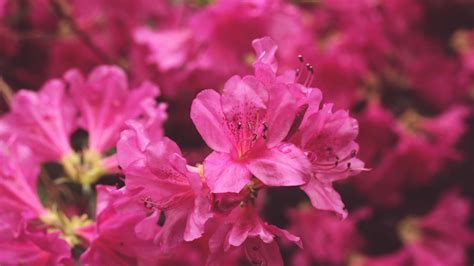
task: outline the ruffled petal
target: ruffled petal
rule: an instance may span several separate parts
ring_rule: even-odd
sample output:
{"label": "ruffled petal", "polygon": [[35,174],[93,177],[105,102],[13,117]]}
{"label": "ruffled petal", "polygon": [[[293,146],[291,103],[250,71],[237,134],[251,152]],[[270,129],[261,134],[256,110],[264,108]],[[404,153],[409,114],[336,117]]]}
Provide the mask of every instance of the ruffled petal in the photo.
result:
{"label": "ruffled petal", "polygon": [[233,192],[238,193],[251,179],[251,173],[246,169],[245,165],[234,161],[227,153],[212,152],[204,161],[204,174],[208,184],[212,192],[217,193]]}
{"label": "ruffled petal", "polygon": [[251,159],[247,160],[247,166],[251,173],[254,175],[265,184],[271,186],[296,186],[301,185],[307,182],[310,176],[310,163],[302,151],[292,144],[281,144],[280,146],[270,149],[262,149],[251,155]]}
{"label": "ruffled petal", "polygon": [[313,177],[307,184],[300,188],[307,194],[310,199],[312,204],[315,208],[323,210],[334,211],[344,219],[347,217],[347,212],[344,208],[344,205],[338,192],[334,189],[330,183],[324,183],[320,181]]}
{"label": "ruffled petal", "polygon": [[191,107],[191,118],[200,134],[209,147],[210,147],[214,150],[222,152],[229,152],[232,146],[226,130],[227,126],[225,122],[224,114],[222,113],[221,104],[221,98],[219,94],[213,90],[205,90],[200,93],[197,96],[194,100]]}

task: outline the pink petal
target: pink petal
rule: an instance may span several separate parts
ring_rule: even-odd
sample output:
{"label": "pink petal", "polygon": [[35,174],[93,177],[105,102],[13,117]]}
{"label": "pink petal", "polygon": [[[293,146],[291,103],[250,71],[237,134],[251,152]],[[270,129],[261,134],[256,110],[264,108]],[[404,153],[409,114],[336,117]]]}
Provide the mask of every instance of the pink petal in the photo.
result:
{"label": "pink petal", "polygon": [[183,235],[185,241],[191,241],[201,237],[204,231],[204,227],[207,221],[213,216],[211,203],[209,199],[205,196],[197,196],[194,201],[194,207],[187,220],[187,224],[185,229],[184,236]]}
{"label": "pink petal", "polygon": [[205,90],[200,92],[194,100],[191,107],[191,118],[200,134],[208,146],[217,151],[224,152],[229,152],[232,146],[228,138],[228,134],[226,130],[227,127],[224,116],[221,109],[221,97],[215,90]]}
{"label": "pink petal", "polygon": [[298,237],[290,233],[286,230],[279,228],[273,225],[269,225],[268,224],[267,229],[275,235],[282,239],[291,241],[298,245],[301,248],[303,248],[303,245],[301,240],[300,237]]}
{"label": "pink petal", "polygon": [[294,98],[289,92],[285,86],[281,85],[273,88],[269,97],[268,108],[266,119],[268,127],[268,133],[267,146],[272,147],[278,144],[286,137],[295,118],[297,109],[296,102]]}
{"label": "pink petal", "polygon": [[151,230],[157,227],[157,222],[160,216],[160,212],[159,210],[155,210],[151,215],[142,220],[136,225],[134,229],[137,236],[141,239],[148,240],[153,239],[156,233],[155,230]]}
{"label": "pink petal", "polygon": [[233,76],[225,84],[221,100],[222,106],[222,110],[228,122],[242,122],[243,128],[247,128],[247,122],[252,123],[257,120],[257,116],[264,117],[266,107],[265,103],[269,97],[263,87],[262,89],[256,79],[250,76],[244,77],[243,79],[238,76]]}
{"label": "pink petal", "polygon": [[309,178],[310,170],[310,163],[302,151],[293,145],[291,144],[281,144],[280,146],[270,149],[262,149],[251,155],[251,159],[248,160],[247,167],[253,175],[254,175],[265,184],[271,186],[297,186],[306,183]]}
{"label": "pink petal", "polygon": [[150,55],[146,58],[148,62],[156,64],[160,70],[165,71],[180,67],[187,63],[188,58],[192,49],[190,49],[192,42],[192,34],[188,29],[180,30],[170,30],[155,32],[147,28],[143,27],[134,31],[134,40],[139,44],[146,45],[150,51]]}
{"label": "pink petal", "polygon": [[334,211],[344,219],[347,217],[347,212],[344,208],[344,205],[338,192],[334,190],[331,184],[327,183],[323,183],[315,178],[311,178],[311,180],[305,185],[300,188],[307,194],[310,199],[313,206],[318,209],[325,210]]}
{"label": "pink petal", "polygon": [[252,45],[256,52],[257,57],[256,61],[256,65],[258,63],[268,64],[271,65],[273,72],[276,72],[277,68],[277,64],[275,59],[275,55],[278,47],[274,41],[269,37],[264,37],[262,38],[253,40]]}
{"label": "pink petal", "polygon": [[252,265],[271,265],[273,266],[284,265],[277,242],[273,241],[269,243],[264,243],[261,239],[257,238],[250,238],[245,241],[243,248],[244,247],[245,254],[247,258]]}
{"label": "pink petal", "polygon": [[184,235],[185,230],[187,222],[187,216],[192,209],[192,202],[186,201],[181,203],[181,205],[177,206],[165,211],[165,221],[163,226],[158,235],[157,234],[153,242],[158,245],[162,251],[166,252],[170,250],[175,247],[183,241]]}
{"label": "pink petal", "polygon": [[208,184],[212,192],[217,193],[233,192],[238,193],[251,179],[251,174],[243,164],[236,162],[226,153],[213,152],[204,160],[204,174]]}

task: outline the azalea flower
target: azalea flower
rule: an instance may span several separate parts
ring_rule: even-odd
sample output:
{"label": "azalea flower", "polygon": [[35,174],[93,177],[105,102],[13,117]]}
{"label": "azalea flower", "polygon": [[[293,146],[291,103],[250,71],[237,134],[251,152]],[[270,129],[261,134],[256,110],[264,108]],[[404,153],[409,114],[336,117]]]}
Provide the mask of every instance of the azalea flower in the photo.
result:
{"label": "azalea flower", "polygon": [[[142,220],[136,225],[135,229],[138,236],[147,239],[151,239],[164,250],[169,250],[184,241],[191,241],[201,236],[204,230],[204,224],[212,216],[208,190],[201,180],[199,169],[188,166],[179,149],[175,143],[154,130],[162,124],[159,119],[153,118],[149,124],[133,120],[128,122],[129,128],[123,132],[117,146],[117,157],[121,168],[126,177],[125,182],[126,188],[130,195],[130,204],[143,214]],[[166,219],[162,229],[157,234],[149,230],[160,220],[160,215],[164,215]]]}
{"label": "azalea flower", "polygon": [[18,263],[40,265],[59,265],[70,261],[70,247],[67,242],[61,239],[64,235],[60,232],[49,232],[45,230],[44,226],[49,224],[52,213],[43,207],[36,192],[36,183],[39,172],[39,164],[38,159],[28,146],[23,145],[13,134],[10,138],[0,139],[0,159],[2,163],[0,170],[0,191],[3,195],[0,199],[2,206],[0,213],[0,246],[2,250],[0,257],[0,264],[10,265]]}
{"label": "azalea flower", "polygon": [[367,217],[370,213],[370,209],[361,209],[357,210],[347,219],[343,221],[326,211],[322,211],[313,209],[308,206],[304,206],[297,209],[291,209],[288,213],[291,223],[289,230],[296,233],[300,236],[305,249],[298,250],[292,259],[292,265],[312,265],[311,262],[326,263],[336,265],[341,264],[348,260],[355,254],[360,251],[363,246],[364,242],[362,235],[357,231],[357,223],[361,220]]}
{"label": "azalea flower", "polygon": [[192,105],[191,116],[199,132],[209,146],[215,151],[208,156],[204,162],[205,176],[212,191],[217,193],[228,192],[239,192],[251,179],[253,174],[266,185],[275,186],[294,186],[304,184],[307,179],[307,173],[309,166],[307,159],[301,151],[291,144],[282,142],[289,130],[296,111],[296,102],[285,89],[269,88],[268,92],[254,77],[250,76],[242,78],[235,76],[226,83],[222,96],[211,90],[203,91],[197,96]]}
{"label": "azalea flower", "polygon": [[235,207],[228,215],[218,220],[216,228],[209,241],[210,254],[207,263],[210,265],[219,265],[221,260],[225,258],[226,254],[231,254],[238,247],[242,249],[246,257],[251,264],[262,265],[283,265],[283,261],[281,257],[276,239],[277,237],[297,244],[301,249],[302,245],[300,238],[293,235],[287,231],[266,223],[261,220],[258,215],[255,208],[248,202],[243,202],[240,206]]}
{"label": "azalea flower", "polygon": [[361,260],[361,265],[397,265],[409,263],[413,265],[464,265],[467,263],[466,248],[472,244],[474,240],[474,232],[466,226],[469,218],[470,206],[469,202],[455,191],[450,191],[445,193],[433,209],[427,214],[420,217],[408,217],[401,221],[398,227],[400,237],[404,244],[401,249],[392,254],[376,257],[369,257]]}

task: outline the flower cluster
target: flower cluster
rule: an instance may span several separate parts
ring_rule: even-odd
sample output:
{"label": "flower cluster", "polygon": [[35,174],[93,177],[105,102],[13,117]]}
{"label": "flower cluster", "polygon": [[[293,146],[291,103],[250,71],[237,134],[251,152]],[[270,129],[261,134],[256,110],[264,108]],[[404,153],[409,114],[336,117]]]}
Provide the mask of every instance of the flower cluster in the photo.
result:
{"label": "flower cluster", "polygon": [[[62,245],[62,257],[57,258],[50,253],[48,260],[68,260],[69,247],[88,243],[88,248],[81,257],[81,263],[95,265],[114,262],[153,263],[175,258],[176,252],[195,242],[207,242],[207,246],[197,261],[204,260],[209,264],[218,265],[244,254],[251,263],[282,264],[276,238],[291,241],[301,246],[300,238],[263,220],[258,213],[262,210],[261,195],[269,187],[300,187],[309,197],[315,208],[334,211],[343,217],[347,215],[339,195],[332,187],[332,183],[364,170],[362,162],[356,158],[358,147],[354,140],[358,133],[358,123],[344,111],[332,112],[332,104],[321,105],[321,91],[298,82],[298,77],[294,71],[278,75],[275,56],[277,45],[268,36],[253,42],[256,52],[255,73],[244,77],[234,76],[227,81],[221,94],[211,89],[200,92],[193,101],[190,114],[198,131],[213,151],[197,166],[188,165],[178,145],[163,134],[163,123],[166,118],[166,104],[155,104],[154,98],[160,91],[150,83],[145,81],[139,88],[130,89],[124,72],[115,66],[98,66],[85,78],[76,70],[69,70],[62,78],[48,81],[38,92],[20,91],[14,96],[10,112],[2,117],[1,124],[9,134],[5,138],[5,156],[10,160],[15,160],[2,176],[2,189],[15,196],[5,214],[5,222],[10,227],[7,232],[13,236],[20,234],[11,222],[11,216],[24,221],[26,229],[30,226]],[[123,175],[123,187],[96,186],[97,196],[96,219],[94,223],[78,210],[71,216],[61,211],[72,206],[51,202],[45,208],[34,191],[41,161],[61,163],[65,176],[52,180],[57,184],[70,182],[80,184],[84,196],[91,192],[91,188],[102,176],[116,172]],[[87,142],[76,151],[70,141],[72,132],[78,127],[88,134]],[[23,166],[29,164],[36,165],[32,173],[23,173]],[[227,252],[236,253],[235,257],[225,256]],[[151,249],[152,256],[142,253]],[[116,151],[109,150],[116,144]]]}
{"label": "flower cluster", "polygon": [[331,0],[309,1],[271,0],[119,0],[0,0],[0,265],[348,265],[355,266],[400,265],[465,265],[474,263],[471,253],[474,244],[473,213],[468,195],[474,195],[473,185],[474,19],[474,2],[465,0]]}

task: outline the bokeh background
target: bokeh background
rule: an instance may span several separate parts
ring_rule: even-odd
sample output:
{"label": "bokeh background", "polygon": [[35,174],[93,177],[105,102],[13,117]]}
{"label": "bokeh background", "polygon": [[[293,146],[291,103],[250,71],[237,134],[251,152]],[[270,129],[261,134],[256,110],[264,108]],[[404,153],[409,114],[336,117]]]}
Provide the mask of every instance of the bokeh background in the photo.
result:
{"label": "bokeh background", "polygon": [[[333,102],[337,109],[347,109],[359,122],[360,156],[370,170],[335,185],[351,214],[343,223],[331,213],[308,210],[306,197],[297,190],[286,192],[275,189],[269,192],[263,215],[271,223],[298,231],[307,249],[296,252],[293,248],[283,249],[286,261],[298,265],[333,265],[367,263],[377,265],[424,265],[464,265],[474,264],[472,203],[474,192],[474,0],[317,0],[313,1],[253,0],[206,1],[152,0],[0,0],[0,90],[2,94],[0,112],[7,113],[10,93],[22,89],[38,90],[46,80],[62,76],[67,69],[78,68],[84,73],[101,64],[115,64],[126,70],[132,85],[148,79],[157,83],[163,93],[158,100],[169,103],[166,133],[181,146],[190,162],[200,162],[209,153],[189,118],[190,102],[199,91],[208,88],[221,89],[225,81],[234,74],[252,74],[253,51],[251,45],[253,39],[270,35],[280,46],[277,54],[280,71],[299,69],[304,79],[322,90],[325,102]],[[314,66],[314,79],[305,67],[306,62]],[[297,59],[300,54],[304,57],[304,65]]]}

